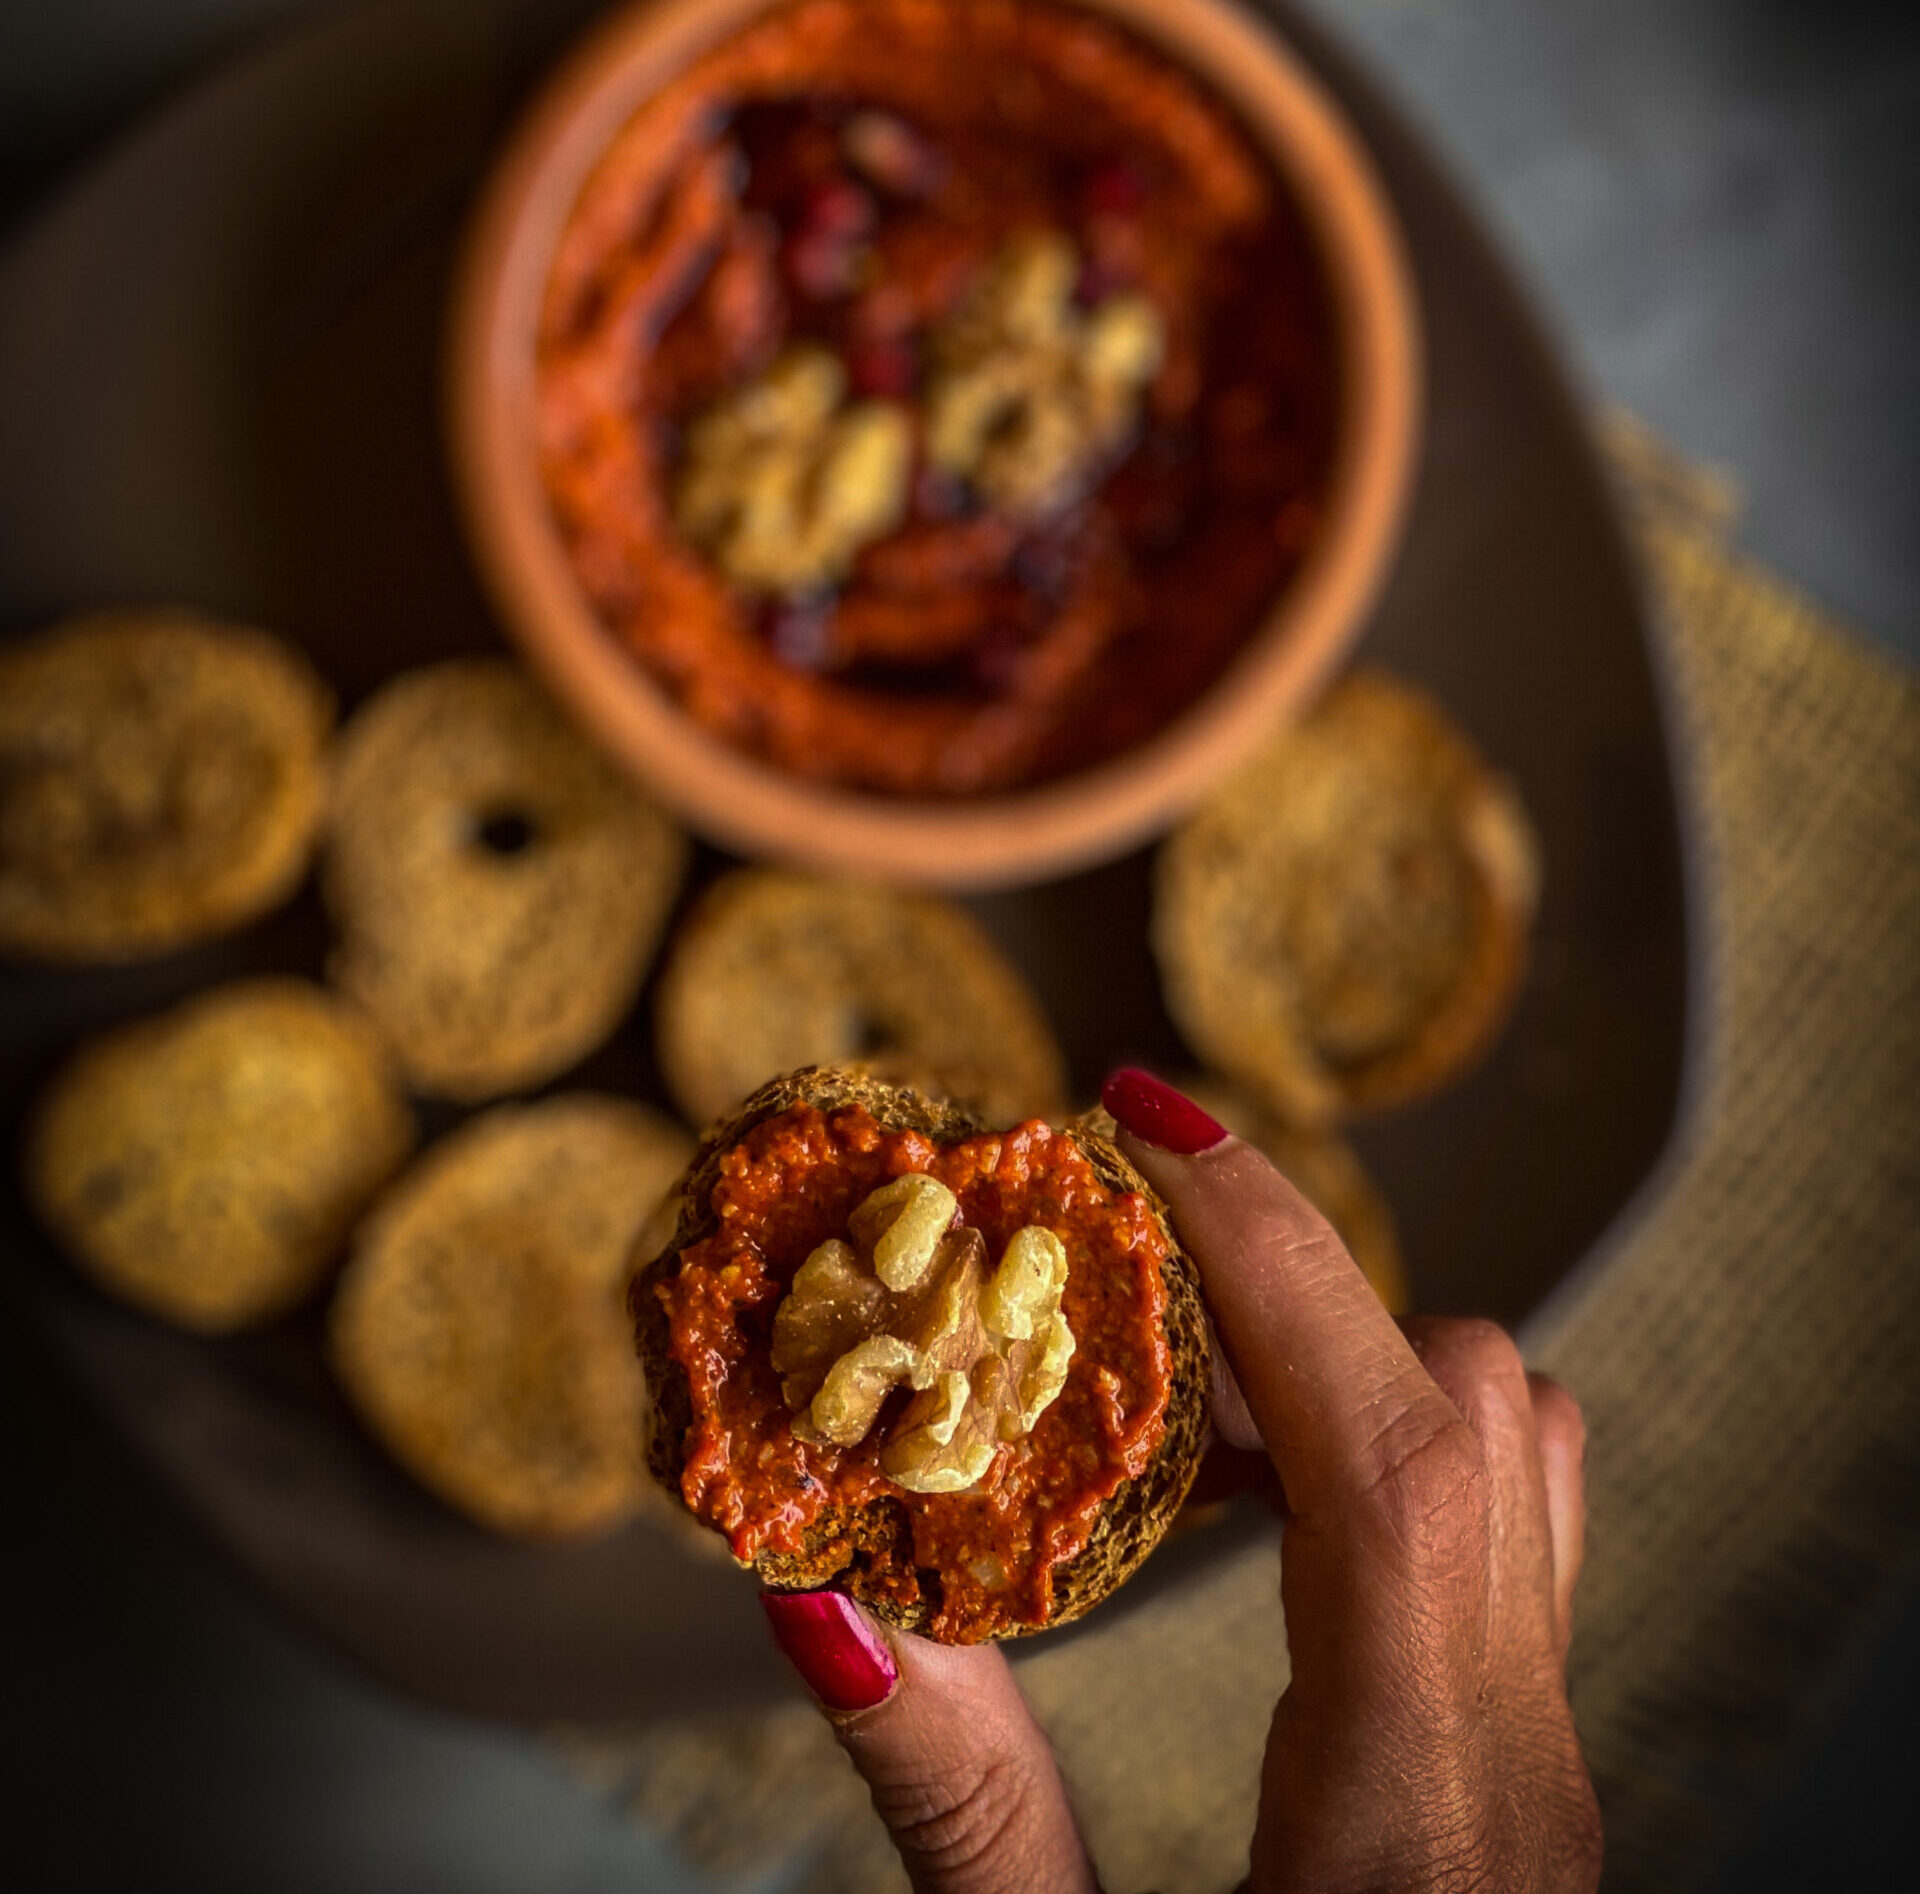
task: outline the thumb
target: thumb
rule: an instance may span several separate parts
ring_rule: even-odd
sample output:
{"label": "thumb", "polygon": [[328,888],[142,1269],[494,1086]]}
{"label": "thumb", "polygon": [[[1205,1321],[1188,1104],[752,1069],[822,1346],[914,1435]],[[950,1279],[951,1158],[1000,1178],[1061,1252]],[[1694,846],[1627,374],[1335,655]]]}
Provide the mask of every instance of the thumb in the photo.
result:
{"label": "thumb", "polygon": [[1025,1894],[1043,1888],[1066,1894],[1098,1894],[1048,1741],[1033,1719],[998,1648],[944,1646],[909,1635],[890,1640],[852,1601],[835,1591],[761,1594],[774,1637],[828,1715],[844,1748],[867,1784],[918,1894]]}

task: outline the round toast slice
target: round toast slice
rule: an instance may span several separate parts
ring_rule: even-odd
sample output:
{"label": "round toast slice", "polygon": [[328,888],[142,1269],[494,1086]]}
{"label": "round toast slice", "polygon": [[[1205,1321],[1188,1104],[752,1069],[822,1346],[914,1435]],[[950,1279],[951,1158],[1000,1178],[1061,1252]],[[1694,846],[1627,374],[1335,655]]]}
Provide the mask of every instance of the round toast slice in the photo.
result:
{"label": "round toast slice", "polygon": [[773,1074],[850,1061],[934,1095],[960,1100],[998,1122],[1055,1114],[1063,1103],[1063,1058],[1040,1005],[1021,975],[968,912],[943,899],[871,883],[753,867],[728,874],[707,890],[674,935],[656,994],[656,1046],[668,1085],[689,1122],[706,1125],[732,1110]]}
{"label": "round toast slice", "polygon": [[[1074,1620],[1108,1596],[1136,1570],[1170,1525],[1193,1481],[1208,1437],[1210,1343],[1196,1269],[1176,1238],[1163,1205],[1113,1142],[1111,1120],[1093,1113],[1063,1130],[1108,1192],[1139,1195],[1166,1243],[1164,1333],[1171,1366],[1163,1436],[1138,1474],[1123,1481],[1102,1505],[1085,1545],[1052,1568],[1051,1601],[1043,1622],[1011,1623],[988,1632],[995,1637],[1017,1636]],[[854,1068],[808,1068],[769,1082],[705,1137],[682,1186],[678,1224],[664,1250],[637,1270],[629,1300],[650,1395],[649,1466],[668,1493],[680,1497],[694,1410],[688,1376],[672,1352],[669,1318],[656,1290],[678,1276],[683,1252],[712,1234],[718,1223],[712,1200],[729,1156],[758,1124],[801,1104],[828,1115],[850,1106],[862,1106],[883,1132],[918,1132],[937,1145],[954,1145],[989,1130],[970,1114]],[[840,1588],[894,1628],[936,1634],[937,1587],[922,1584],[919,1596],[903,1601],[884,1575],[912,1563],[914,1495],[897,1488],[858,1507],[831,1506],[811,1523],[798,1551],[762,1552],[748,1563],[763,1583],[774,1589]]]}
{"label": "round toast slice", "polygon": [[404,1161],[415,1139],[414,1120],[391,1057],[368,1020],[341,998],[303,980],[269,977],[218,987],[87,1042],[58,1074],[36,1109],[24,1153],[26,1190],[42,1220],[86,1273],[116,1296],[172,1323],[208,1334],[269,1321],[299,1303],[322,1281],[367,1202]]}
{"label": "round toast slice", "polygon": [[82,616],[0,649],[0,953],[69,963],[114,963],[171,952],[237,928],[290,896],[306,871],[321,819],[334,694],[300,652],[268,633],[174,609],[125,609]]}
{"label": "round toast slice", "polygon": [[689,845],[675,825],[587,742],[513,664],[491,657],[466,657],[405,673],[385,685],[350,718],[338,746],[320,885],[339,934],[328,975],[379,1021],[415,1089],[468,1104],[535,1087],[584,1058],[612,1033],[636,996],[680,885]]}
{"label": "round toast slice", "polygon": [[644,1397],[624,1310],[627,1259],[635,1236],[685,1165],[692,1139],[657,1110],[610,1094],[575,1092],[491,1108],[440,1141],[391,1186],[362,1223],[329,1312],[330,1355],[340,1383],[371,1432],[421,1483],[476,1523],[507,1536],[535,1540],[582,1537],[610,1530],[652,1498],[636,1438]]}
{"label": "round toast slice", "polygon": [[1193,1050],[1279,1118],[1311,1128],[1414,1101],[1464,1074],[1486,1049],[1508,1014],[1524,971],[1539,874],[1537,842],[1516,795],[1431,697],[1381,671],[1362,668],[1340,681],[1303,722],[1279,733],[1163,845],[1157,862],[1152,937],[1170,1012]]}

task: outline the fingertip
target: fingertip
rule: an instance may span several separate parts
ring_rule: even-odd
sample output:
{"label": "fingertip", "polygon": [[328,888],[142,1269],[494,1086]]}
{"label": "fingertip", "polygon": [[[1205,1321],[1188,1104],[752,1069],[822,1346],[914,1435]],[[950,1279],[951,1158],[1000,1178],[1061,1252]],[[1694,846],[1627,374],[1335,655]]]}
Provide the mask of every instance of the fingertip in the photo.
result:
{"label": "fingertip", "polygon": [[1122,1067],[1110,1075],[1102,1089],[1102,1103],[1125,1134],[1157,1151],[1174,1156],[1193,1156],[1217,1146],[1228,1137],[1227,1129],[1179,1090],[1140,1067]]}
{"label": "fingertip", "polygon": [[1586,1442],[1585,1416],[1576,1398],[1563,1384],[1542,1372],[1529,1370],[1526,1377],[1528,1392],[1544,1456],[1551,1442],[1555,1454],[1568,1462],[1576,1475],[1583,1471]]}
{"label": "fingertip", "polygon": [[1523,1428],[1528,1422],[1528,1378],[1516,1343],[1510,1332],[1488,1318],[1473,1316],[1408,1315],[1395,1320],[1422,1366],[1464,1416],[1485,1412],[1490,1398],[1495,1400]]}
{"label": "fingertip", "polygon": [[1265,1445],[1244,1394],[1221,1346],[1217,1332],[1209,1320],[1211,1420],[1215,1433],[1224,1444],[1237,1450],[1265,1452]]}
{"label": "fingertip", "polygon": [[987,1888],[1044,1888],[1065,1894],[1098,1894],[1047,1738],[1035,1722],[998,1644],[950,1645],[907,1633],[887,1634],[837,1591],[761,1594],[776,1638],[820,1703],[905,1860],[913,1886],[945,1894],[975,1894]]}
{"label": "fingertip", "polygon": [[1545,1375],[1530,1371],[1525,1378],[1551,1511],[1572,1521],[1584,1521],[1584,1468],[1587,1434],[1584,1416],[1576,1399],[1562,1384]]}
{"label": "fingertip", "polygon": [[1563,1656],[1570,1642],[1573,1600],[1584,1558],[1585,1509],[1584,1480],[1586,1425],[1577,1400],[1562,1384],[1543,1374],[1529,1371],[1527,1383],[1534,1420],[1546,1500],[1552,1565],[1556,1637]]}
{"label": "fingertip", "polygon": [[845,1594],[825,1589],[805,1592],[761,1591],[760,1599],[776,1644],[796,1669],[808,1690],[829,1713],[839,1716],[855,1715],[886,1703],[899,1685],[899,1666],[893,1650],[879,1628]]}

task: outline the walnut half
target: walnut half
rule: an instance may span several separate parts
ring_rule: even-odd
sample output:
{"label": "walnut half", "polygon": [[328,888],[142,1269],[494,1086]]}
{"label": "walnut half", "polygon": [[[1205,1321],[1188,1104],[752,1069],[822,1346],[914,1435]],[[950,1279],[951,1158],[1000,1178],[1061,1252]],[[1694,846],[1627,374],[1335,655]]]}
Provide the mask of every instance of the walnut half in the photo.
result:
{"label": "walnut half", "polygon": [[1083,311],[1073,297],[1082,259],[1069,239],[1056,231],[1032,231],[1011,238],[935,338],[933,375],[926,410],[925,445],[931,464],[973,485],[991,504],[1029,518],[1053,511],[1087,489],[1137,424],[1142,397],[1160,368],[1165,346],[1164,322],[1153,304],[1134,292],[1116,293]]}
{"label": "walnut half", "polygon": [[845,402],[846,374],[838,359],[819,346],[800,345],[785,351],[761,376],[730,391],[691,422],[673,498],[676,526],[691,542],[712,557],[728,581],[751,593],[795,596],[842,578],[862,546],[892,530],[904,510],[911,459],[911,428],[904,408],[881,401]]}
{"label": "walnut half", "polygon": [[879,1464],[888,1477],[908,1491],[931,1494],[966,1490],[984,1477],[1000,1445],[1024,1437],[1063,1388],[1075,1343],[1060,1305],[1070,1265],[1058,1234],[1037,1224],[1019,1229],[990,1273],[985,1239],[977,1229],[953,1226],[958,1202],[944,1184],[922,1173],[910,1173],[871,1193],[849,1218],[849,1240],[830,1238],[815,1248],[798,1270],[773,1322],[772,1360],[799,1439],[849,1447],[868,1437],[891,1390],[903,1384],[915,1391],[882,1445]]}

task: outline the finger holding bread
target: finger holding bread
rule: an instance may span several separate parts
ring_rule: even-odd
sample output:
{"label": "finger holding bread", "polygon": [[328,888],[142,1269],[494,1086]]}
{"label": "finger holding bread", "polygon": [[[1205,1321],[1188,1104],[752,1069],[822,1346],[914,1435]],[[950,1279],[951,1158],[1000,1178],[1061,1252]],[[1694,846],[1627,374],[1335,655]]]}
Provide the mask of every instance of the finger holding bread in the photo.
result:
{"label": "finger holding bread", "polygon": [[1330,1129],[1302,1130],[1254,1104],[1230,1088],[1203,1078],[1184,1085],[1187,1096],[1239,1137],[1259,1150],[1326,1217],[1384,1305],[1397,1315],[1412,1308],[1412,1291],[1391,1207],[1350,1143]]}
{"label": "finger holding bread", "polygon": [[1035,1720],[1001,1651],[991,1645],[959,1647],[910,1636],[890,1636],[841,1593],[767,1593],[762,1594],[773,1636],[833,1723],[836,1735],[871,1792],[875,1810],[893,1836],[913,1884],[928,1894],[984,1894],[990,1889],[1045,1889],[1050,1894],[1097,1894],[1095,1878],[1047,1737]]}
{"label": "finger holding bread", "polygon": [[[1348,1502],[1372,1491],[1400,1448],[1459,1422],[1325,1217],[1257,1151],[1209,1120],[1180,1094],[1145,1072],[1129,1070],[1110,1078],[1103,1097],[1121,1128],[1117,1142],[1161,1195],[1200,1272],[1208,1313],[1297,1518],[1346,1521]],[[1176,1102],[1214,1133],[1207,1141],[1162,1145],[1167,1119],[1153,1115],[1164,1098]]]}
{"label": "finger holding bread", "polygon": [[1597,1816],[1564,1691],[1549,1490],[1527,1380],[1512,1341],[1490,1323],[1426,1319],[1404,1332],[1367,1287],[1326,1221],[1258,1153],[1216,1124],[1202,1136],[1192,1104],[1145,1072],[1118,1073],[1105,1092],[1126,1149],[1161,1192],[1197,1263],[1224,1350],[1284,1489],[1288,1520],[1281,1580],[1292,1678],[1272,1722],[1252,1854],[1254,1885],[1323,1886],[1349,1879],[1359,1833],[1381,1885],[1428,1886],[1447,1878],[1463,1806],[1489,1811],[1478,1840],[1501,1886],[1567,1885],[1539,1866],[1536,1835],[1504,1828],[1498,1815],[1523,1795],[1580,1860],[1597,1859]]}

